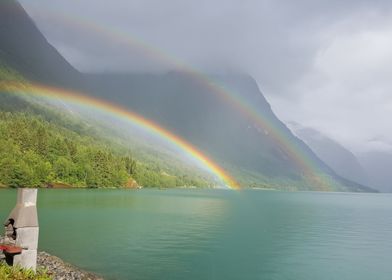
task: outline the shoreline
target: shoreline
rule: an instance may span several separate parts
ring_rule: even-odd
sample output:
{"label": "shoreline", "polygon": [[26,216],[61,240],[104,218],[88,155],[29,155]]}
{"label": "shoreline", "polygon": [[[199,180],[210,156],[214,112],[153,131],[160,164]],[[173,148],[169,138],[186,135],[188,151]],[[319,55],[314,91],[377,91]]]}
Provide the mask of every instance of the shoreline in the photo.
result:
{"label": "shoreline", "polygon": [[76,280],[105,280],[102,276],[83,270],[72,264],[66,262],[59,258],[44,251],[39,251],[37,258],[37,269],[42,269],[46,271],[49,276],[53,278],[53,280],[65,280],[69,279]]}

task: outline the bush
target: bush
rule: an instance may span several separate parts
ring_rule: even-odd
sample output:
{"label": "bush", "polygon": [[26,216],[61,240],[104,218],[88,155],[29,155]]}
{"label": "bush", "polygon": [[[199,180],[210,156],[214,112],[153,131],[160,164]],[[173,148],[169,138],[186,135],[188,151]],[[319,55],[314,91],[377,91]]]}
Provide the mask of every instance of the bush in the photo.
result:
{"label": "bush", "polygon": [[12,267],[0,262],[0,279],[9,280],[51,280],[52,278],[47,275],[45,271],[39,271],[35,272],[31,270],[28,270],[17,267]]}

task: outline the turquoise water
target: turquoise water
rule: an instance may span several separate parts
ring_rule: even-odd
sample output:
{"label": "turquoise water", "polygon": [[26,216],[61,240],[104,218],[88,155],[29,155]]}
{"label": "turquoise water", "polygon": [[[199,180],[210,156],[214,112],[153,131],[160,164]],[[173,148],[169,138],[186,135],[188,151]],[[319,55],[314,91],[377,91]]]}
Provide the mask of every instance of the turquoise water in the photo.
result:
{"label": "turquoise water", "polygon": [[[114,190],[39,190],[40,248],[56,255],[87,270],[98,273],[109,279],[321,279],[364,279],[392,280],[392,196],[379,194],[293,193],[261,191],[189,190],[171,190],[167,191],[151,190],[132,191]],[[14,203],[16,195],[15,190],[0,190],[0,219],[4,220]]]}

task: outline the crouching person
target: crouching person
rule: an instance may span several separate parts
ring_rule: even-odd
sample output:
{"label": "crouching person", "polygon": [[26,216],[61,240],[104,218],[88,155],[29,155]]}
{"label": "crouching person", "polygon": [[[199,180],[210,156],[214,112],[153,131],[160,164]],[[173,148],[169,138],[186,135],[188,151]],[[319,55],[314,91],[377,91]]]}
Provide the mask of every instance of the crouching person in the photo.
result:
{"label": "crouching person", "polygon": [[5,227],[5,231],[4,244],[15,244],[16,236],[16,228],[14,227],[14,223],[15,223],[14,219],[10,218],[4,225]]}

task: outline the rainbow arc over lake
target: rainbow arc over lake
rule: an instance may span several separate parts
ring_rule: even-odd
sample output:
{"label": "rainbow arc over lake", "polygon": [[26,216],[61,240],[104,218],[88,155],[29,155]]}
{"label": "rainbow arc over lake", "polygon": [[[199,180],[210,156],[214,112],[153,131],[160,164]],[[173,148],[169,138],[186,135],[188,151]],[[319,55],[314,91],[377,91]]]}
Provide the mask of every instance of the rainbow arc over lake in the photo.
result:
{"label": "rainbow arc over lake", "polygon": [[[297,167],[301,171],[304,178],[310,184],[317,186],[321,190],[331,190],[332,188],[329,182],[320,176],[320,171],[315,162],[295,143],[289,139],[287,133],[271,121],[253,104],[248,101],[238,92],[223,86],[218,81],[203,73],[185,64],[175,57],[171,56],[164,52],[124,32],[101,25],[78,17],[61,14],[54,14],[50,12],[43,16],[49,16],[52,20],[57,21],[72,28],[81,29],[87,31],[89,35],[93,34],[99,36],[103,40],[129,47],[130,51],[137,50],[148,58],[153,59],[168,66],[178,71],[196,83],[202,86],[217,95],[222,101],[231,105],[233,109],[239,112],[248,119],[256,127],[263,129],[279,146],[284,153]],[[42,10],[37,12],[42,14]]]}
{"label": "rainbow arc over lake", "polygon": [[14,94],[27,94],[52,100],[58,100],[88,107],[101,111],[138,127],[156,136],[174,146],[183,153],[193,159],[205,169],[216,176],[226,187],[233,189],[240,189],[239,183],[226,171],[210,158],[200,151],[190,143],[154,122],[139,115],[121,106],[102,99],[90,97],[80,92],[39,84],[29,84],[21,86],[19,83],[0,81],[0,92],[6,92]]}
{"label": "rainbow arc over lake", "polygon": [[288,133],[271,121],[253,104],[245,99],[239,92],[223,87],[220,83],[209,76],[187,65],[174,56],[170,55],[159,49],[133,36],[126,32],[106,26],[95,21],[92,21],[87,19],[56,12],[48,9],[46,10],[40,9],[35,9],[34,13],[39,16],[43,17],[52,21],[77,30],[82,30],[86,31],[86,35],[94,35],[108,42],[123,46],[128,47],[130,51],[137,51],[148,59],[152,59],[178,71],[215,94],[224,102],[230,104],[234,110],[240,112],[243,116],[249,120],[252,125],[263,130],[278,144],[281,150],[297,167],[301,171],[304,178],[309,184],[316,185],[321,190],[331,190],[332,188],[329,182],[319,175],[322,173],[314,160],[310,158],[298,144],[289,139]]}

